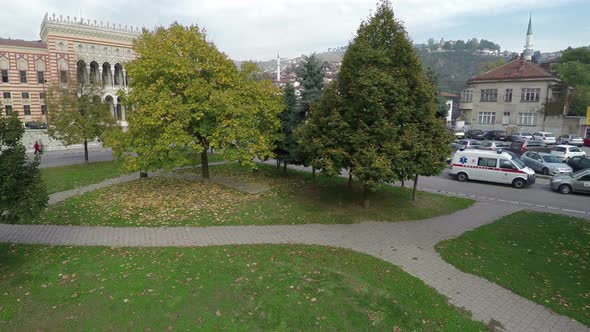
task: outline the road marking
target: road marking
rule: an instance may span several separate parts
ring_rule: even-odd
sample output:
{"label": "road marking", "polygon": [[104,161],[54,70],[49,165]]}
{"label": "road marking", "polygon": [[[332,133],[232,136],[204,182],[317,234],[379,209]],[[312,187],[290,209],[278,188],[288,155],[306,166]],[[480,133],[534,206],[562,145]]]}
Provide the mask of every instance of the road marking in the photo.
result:
{"label": "road marking", "polygon": [[569,212],[577,213],[582,214],[587,214],[587,212],[583,211],[576,210],[566,209],[561,209],[562,211]]}

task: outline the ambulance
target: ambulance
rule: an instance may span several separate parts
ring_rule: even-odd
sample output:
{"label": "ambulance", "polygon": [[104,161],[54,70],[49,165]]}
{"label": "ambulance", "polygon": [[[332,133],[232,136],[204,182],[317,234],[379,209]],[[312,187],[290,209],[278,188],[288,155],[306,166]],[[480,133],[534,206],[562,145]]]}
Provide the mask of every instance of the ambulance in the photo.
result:
{"label": "ambulance", "polygon": [[468,149],[463,149],[455,152],[451,161],[451,175],[455,176],[457,180],[463,182],[469,180],[473,180],[511,184],[517,189],[521,189],[528,185],[535,184],[535,172],[512,154],[499,150],[495,151]]}

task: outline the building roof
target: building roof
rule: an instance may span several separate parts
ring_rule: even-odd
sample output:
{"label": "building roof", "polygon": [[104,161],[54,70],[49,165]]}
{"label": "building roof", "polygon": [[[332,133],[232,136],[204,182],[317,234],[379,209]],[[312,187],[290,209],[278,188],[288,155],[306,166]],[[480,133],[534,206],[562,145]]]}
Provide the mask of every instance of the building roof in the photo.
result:
{"label": "building roof", "polygon": [[539,66],[526,60],[517,59],[497,68],[477,76],[471,78],[467,82],[482,81],[499,81],[514,80],[537,79],[552,79],[557,80],[558,78]]}
{"label": "building roof", "polygon": [[17,39],[8,39],[0,38],[0,45],[3,46],[14,46],[18,47],[35,48],[40,48],[44,49],[47,48],[47,44],[41,41],[29,41]]}
{"label": "building roof", "polygon": [[459,98],[459,96],[458,95],[446,92],[440,92],[440,96],[444,97],[453,98]]}

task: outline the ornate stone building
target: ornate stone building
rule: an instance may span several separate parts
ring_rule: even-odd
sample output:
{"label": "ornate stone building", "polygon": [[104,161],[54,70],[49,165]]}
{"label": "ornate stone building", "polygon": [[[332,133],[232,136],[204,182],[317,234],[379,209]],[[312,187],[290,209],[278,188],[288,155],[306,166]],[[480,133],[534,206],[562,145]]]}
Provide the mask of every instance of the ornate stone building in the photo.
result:
{"label": "ornate stone building", "polygon": [[40,34],[41,40],[29,41],[0,38],[0,95],[3,107],[2,113],[6,114],[15,110],[24,123],[31,122],[46,123],[48,110],[44,102],[45,93],[49,86],[59,84],[63,85],[72,84],[71,77],[75,77],[79,80],[102,81],[104,86],[101,99],[110,105],[113,116],[125,126],[125,109],[120,103],[117,92],[122,89],[127,89],[128,79],[124,65],[135,57],[132,47],[133,40],[141,33],[140,28],[123,25],[116,25],[83,18],[46,15],[42,21]]}

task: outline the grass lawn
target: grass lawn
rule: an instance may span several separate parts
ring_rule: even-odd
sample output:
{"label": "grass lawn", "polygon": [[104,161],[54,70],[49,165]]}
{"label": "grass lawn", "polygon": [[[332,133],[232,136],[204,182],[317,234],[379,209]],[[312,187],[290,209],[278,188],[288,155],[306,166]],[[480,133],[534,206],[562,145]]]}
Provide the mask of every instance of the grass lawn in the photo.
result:
{"label": "grass lawn", "polygon": [[[101,182],[108,179],[120,176],[125,174],[123,167],[123,161],[118,160],[101,162],[46,168],[41,169],[42,175],[47,187],[49,194],[65,191],[92,184]],[[219,154],[209,155],[209,162],[216,162],[223,161],[223,155]]]}
{"label": "grass lawn", "polygon": [[0,284],[3,294],[0,298],[0,330],[74,330],[78,331],[129,330],[157,331],[172,330],[307,330],[460,331],[485,331],[484,324],[470,320],[468,314],[449,305],[445,297],[395,266],[370,256],[346,250],[315,246],[283,245],[232,246],[196,248],[134,248],[58,247],[15,245],[0,245]]}
{"label": "grass lawn", "polygon": [[118,160],[113,161],[101,162],[94,163],[45,168],[41,169],[43,179],[46,184],[49,194],[65,191],[96,183],[125,174],[122,169],[123,162]]}
{"label": "grass lawn", "polygon": [[551,214],[534,212],[519,212],[464,234],[457,238],[439,243],[436,248],[441,254],[443,259],[454,265],[461,270],[481,276],[533,301],[550,308],[556,312],[573,318],[590,327],[590,223],[576,218]]}
{"label": "grass lawn", "polygon": [[[174,178],[150,178],[106,188],[69,199],[48,209],[42,216],[27,223],[83,225],[140,226],[168,226],[191,225],[201,226],[222,225],[257,225],[325,223],[353,223],[366,220],[391,221],[416,220],[450,213],[469,207],[474,201],[427,193],[419,193],[417,201],[411,202],[411,190],[387,186],[371,196],[371,208],[365,209],[360,206],[361,194],[359,190],[346,188],[346,179],[318,177],[318,186],[312,186],[310,174],[290,171],[286,176],[271,166],[263,165],[255,172],[235,164],[229,164],[209,168],[212,175],[268,186],[271,190],[258,194],[244,193],[215,184],[204,184],[199,181]],[[200,169],[189,170],[199,173]]]}

